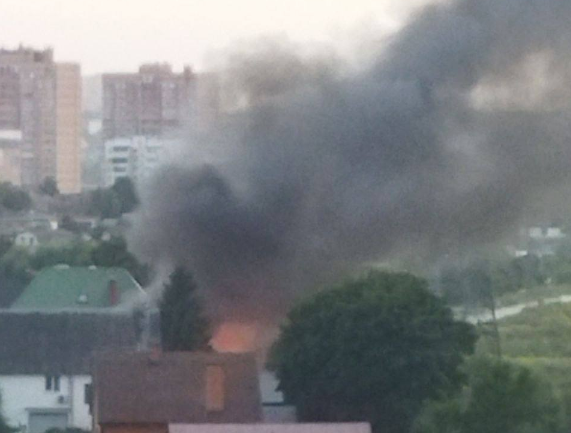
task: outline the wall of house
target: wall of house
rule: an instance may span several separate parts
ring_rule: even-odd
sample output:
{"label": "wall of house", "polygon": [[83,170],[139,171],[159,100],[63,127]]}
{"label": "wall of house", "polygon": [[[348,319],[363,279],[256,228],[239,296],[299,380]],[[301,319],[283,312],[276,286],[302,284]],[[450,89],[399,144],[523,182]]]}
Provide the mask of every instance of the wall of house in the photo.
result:
{"label": "wall of house", "polygon": [[[90,430],[92,426],[92,421],[88,406],[85,402],[85,385],[91,383],[91,377],[86,375],[68,377],[70,376],[60,376],[60,387],[59,391],[45,389],[46,380],[44,375],[12,375],[8,376],[0,376],[0,393],[2,397],[2,411],[11,426],[22,428],[27,426],[29,409],[44,409],[69,410],[68,420],[69,426]],[[63,402],[60,402],[60,397],[63,397]]]}
{"label": "wall of house", "polygon": [[106,424],[101,426],[101,433],[168,433],[168,425],[164,424],[154,424],[150,423],[146,424],[131,424],[123,423],[121,424]]}

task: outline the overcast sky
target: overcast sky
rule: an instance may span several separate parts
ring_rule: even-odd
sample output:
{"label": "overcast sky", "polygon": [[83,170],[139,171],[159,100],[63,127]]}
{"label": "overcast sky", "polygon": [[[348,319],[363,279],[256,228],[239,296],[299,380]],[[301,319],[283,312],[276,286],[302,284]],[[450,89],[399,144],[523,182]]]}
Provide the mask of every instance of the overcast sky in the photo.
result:
{"label": "overcast sky", "polygon": [[52,46],[57,60],[81,62],[84,74],[136,70],[139,64],[150,61],[163,61],[171,63],[178,69],[186,62],[198,69],[204,69],[211,52],[228,46],[237,40],[254,38],[261,35],[274,34],[286,35],[295,41],[328,42],[338,38],[346,38],[364,28],[377,26],[385,31],[390,31],[398,27],[411,9],[428,0],[0,0],[0,46],[12,48],[21,43],[40,48]]}

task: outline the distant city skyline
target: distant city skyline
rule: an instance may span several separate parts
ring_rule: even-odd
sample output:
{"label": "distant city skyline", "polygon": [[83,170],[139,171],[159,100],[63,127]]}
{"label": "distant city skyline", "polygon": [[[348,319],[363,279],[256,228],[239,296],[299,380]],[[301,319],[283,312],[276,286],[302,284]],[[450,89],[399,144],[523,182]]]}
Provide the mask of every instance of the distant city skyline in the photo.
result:
{"label": "distant city skyline", "polygon": [[0,26],[3,30],[0,39],[0,46],[14,48],[21,44],[39,49],[52,46],[57,61],[80,62],[84,75],[123,71],[134,72],[141,63],[156,62],[169,62],[179,71],[185,63],[199,70],[207,69],[212,52],[226,48],[242,39],[248,40],[265,35],[284,35],[297,42],[330,42],[337,39],[350,39],[352,33],[357,33],[370,26],[390,31],[396,29],[413,8],[434,0],[290,0],[286,2],[275,0],[214,0],[204,1],[174,0],[151,1],[146,0],[1,0]]}

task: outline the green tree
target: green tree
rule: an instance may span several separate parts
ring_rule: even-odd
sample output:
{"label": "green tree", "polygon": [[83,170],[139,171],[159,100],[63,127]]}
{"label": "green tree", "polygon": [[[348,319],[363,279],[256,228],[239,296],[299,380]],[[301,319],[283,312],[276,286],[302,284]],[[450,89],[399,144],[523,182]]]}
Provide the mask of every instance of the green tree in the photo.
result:
{"label": "green tree", "polygon": [[93,260],[91,256],[94,248],[90,243],[80,241],[76,241],[68,245],[56,247],[46,246],[40,247],[35,254],[30,257],[29,262],[29,267],[35,271],[39,271],[44,268],[54,266],[60,264],[66,264],[70,266],[87,266],[93,264]]}
{"label": "green tree", "polygon": [[207,349],[210,338],[208,322],[203,312],[202,304],[197,294],[197,287],[191,275],[182,267],[177,267],[171,275],[168,283],[164,286],[164,290],[160,305],[160,324],[162,344],[165,351],[187,351]]}
{"label": "green tree", "polygon": [[555,433],[562,432],[562,417],[561,404],[554,395],[549,385],[531,374],[529,369],[491,358],[471,359],[467,364],[469,383],[465,388],[454,396],[427,401],[413,429],[413,433]]}
{"label": "green tree", "polygon": [[0,307],[8,307],[21,293],[26,286],[31,280],[32,276],[29,270],[30,257],[27,251],[23,249],[13,247],[0,258]]}
{"label": "green tree", "polygon": [[17,212],[29,209],[31,207],[32,201],[30,195],[25,191],[18,187],[14,186],[10,183],[4,182],[0,184],[0,205],[4,208],[12,211]]}
{"label": "green tree", "polygon": [[59,223],[59,228],[69,231],[76,234],[81,233],[81,228],[79,224],[69,215],[65,214],[61,219]]}
{"label": "green tree", "polygon": [[144,286],[149,283],[151,275],[151,271],[148,265],[140,263],[134,255],[128,250],[128,246],[124,238],[120,237],[113,237],[108,241],[101,241],[91,252],[91,261],[93,265],[104,267],[120,267],[128,270],[131,274],[140,284]]}
{"label": "green tree", "polygon": [[7,425],[2,413],[2,397],[0,393],[0,433],[13,433],[17,430]]}
{"label": "green tree", "polygon": [[91,193],[89,204],[89,214],[100,216],[102,218],[118,218],[121,214],[121,203],[116,193],[109,189],[97,189]]}
{"label": "green tree", "polygon": [[291,311],[278,339],[270,351],[269,368],[275,371],[279,380],[279,385],[287,400],[294,404],[302,421],[369,421],[376,432],[404,433],[408,431],[424,400],[441,392],[450,392],[460,385],[462,377],[458,369],[465,355],[474,351],[475,331],[471,325],[454,321],[452,313],[443,300],[428,292],[427,281],[405,273],[372,272],[367,275],[321,292],[297,306]]}
{"label": "green tree", "polygon": [[7,236],[1,235],[0,238],[0,259],[11,249],[13,245],[13,241]]}
{"label": "green tree", "polygon": [[119,201],[120,205],[120,213],[122,214],[132,212],[137,207],[139,203],[139,199],[136,190],[135,186],[131,179],[127,177],[119,177],[115,182],[111,189],[115,194]]}
{"label": "green tree", "polygon": [[59,194],[59,191],[56,180],[52,177],[46,177],[42,183],[39,188],[40,193],[44,195],[47,195],[51,197],[55,196]]}

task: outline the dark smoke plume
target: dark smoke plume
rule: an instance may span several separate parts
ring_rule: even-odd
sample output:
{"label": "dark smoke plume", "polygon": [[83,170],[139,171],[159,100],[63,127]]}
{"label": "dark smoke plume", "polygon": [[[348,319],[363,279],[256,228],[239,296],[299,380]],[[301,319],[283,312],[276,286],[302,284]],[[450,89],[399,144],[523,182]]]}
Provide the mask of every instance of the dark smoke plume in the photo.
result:
{"label": "dark smoke plume", "polygon": [[273,319],[285,310],[299,293],[368,262],[382,260],[406,252],[433,259],[442,254],[454,254],[472,246],[497,241],[519,221],[528,205],[569,180],[571,155],[571,111],[567,105],[571,67],[571,0],[462,0],[425,8],[379,52],[377,60],[368,70],[352,73],[328,56],[316,59],[282,47],[238,55],[235,92],[245,95],[249,109],[237,110],[221,119],[212,131],[188,140],[192,149],[206,149],[215,155],[207,165],[190,153],[160,172],[145,199],[136,233],[139,250],[156,261],[188,264],[207,293],[211,310],[218,317],[249,320]]}

